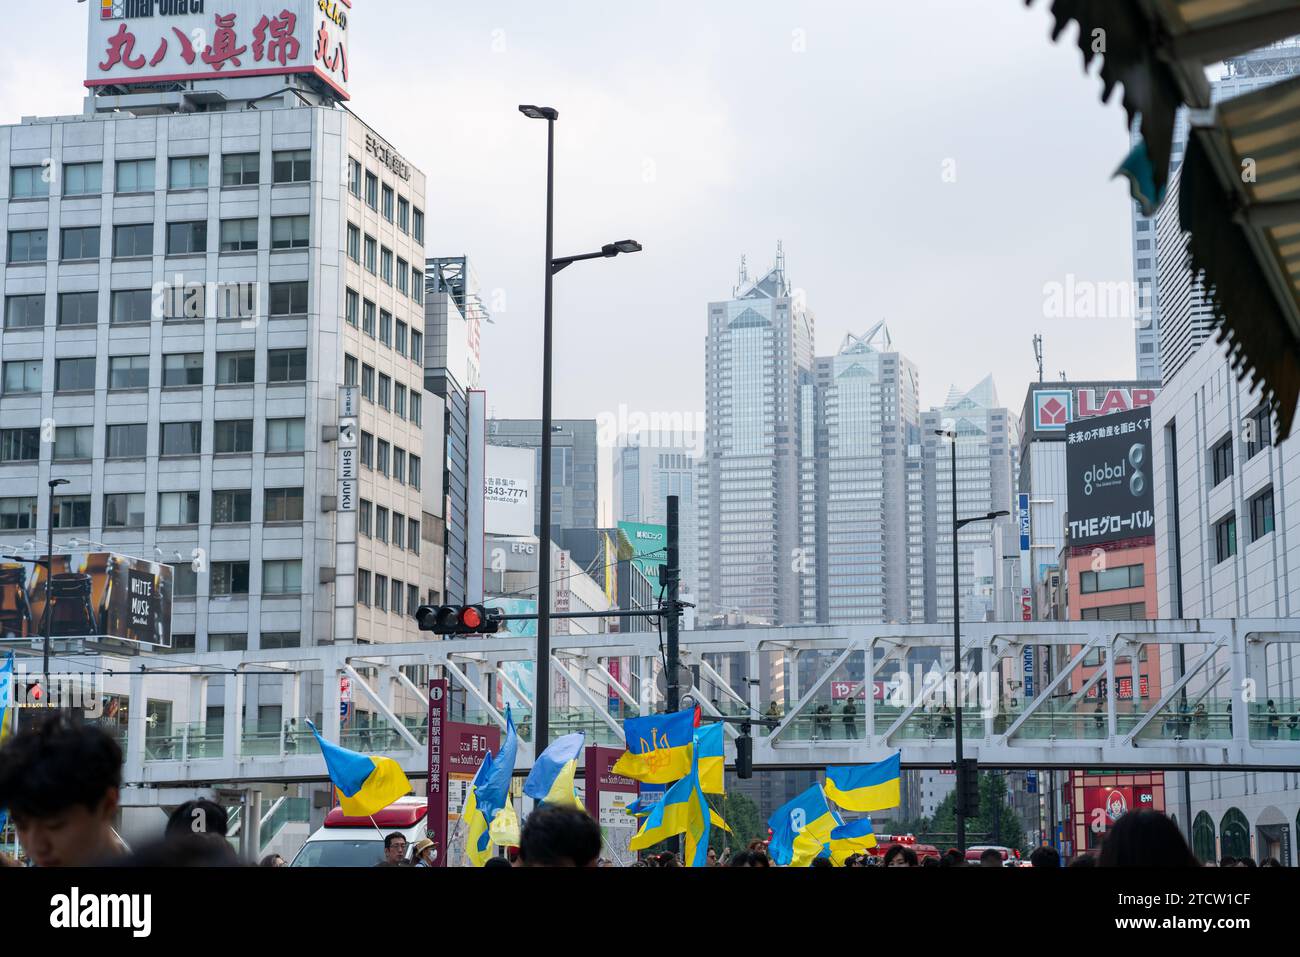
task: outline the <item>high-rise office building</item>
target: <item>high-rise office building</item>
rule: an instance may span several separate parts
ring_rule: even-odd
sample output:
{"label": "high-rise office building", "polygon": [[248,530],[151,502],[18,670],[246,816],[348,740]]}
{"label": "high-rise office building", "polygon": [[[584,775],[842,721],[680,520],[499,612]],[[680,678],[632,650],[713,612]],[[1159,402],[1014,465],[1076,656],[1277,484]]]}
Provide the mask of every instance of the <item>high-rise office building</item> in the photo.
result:
{"label": "high-rise office building", "polygon": [[[1138,380],[1169,380],[1210,333],[1207,313],[1200,284],[1181,274],[1186,272],[1182,251],[1186,243],[1178,225],[1177,196],[1179,173],[1189,131],[1189,118],[1185,109],[1176,115],[1170,165],[1170,179],[1165,201],[1156,216],[1146,218],[1134,203],[1132,242],[1139,315],[1134,329]],[[1224,74],[1210,84],[1212,101],[1218,103],[1300,74],[1300,37],[1251,51],[1223,62]],[[1139,133],[1135,127],[1132,137],[1136,145]]]}
{"label": "high-rise office building", "polygon": [[[0,541],[7,552],[46,527],[47,480],[70,480],[53,502],[56,547],[75,537],[118,552],[176,562],[172,631],[177,649],[221,650],[415,638],[414,606],[441,587],[441,569],[428,545],[441,445],[426,447],[423,414],[425,176],[342,102],[347,96],[346,28],[306,0],[262,4],[273,41],[264,45],[249,12],[220,17],[246,61],[241,75],[224,74],[221,49],[197,57],[173,36],[212,29],[212,14],[178,12],[162,18],[103,19],[91,4],[88,94],[82,115],[31,118],[0,129],[0,215],[6,244],[0,409]],[[341,475],[339,445],[355,441],[359,465],[353,478]],[[130,37],[139,60],[114,35]],[[342,416],[345,394],[356,413]]]}
{"label": "high-rise office building", "polygon": [[641,446],[637,435],[627,436],[625,445],[613,451],[614,521],[665,525],[667,520],[666,504],[669,494],[679,497],[679,548],[682,594],[694,596],[698,581],[699,511],[695,492],[699,460],[694,447],[685,444]]}
{"label": "high-rise office building", "polygon": [[[595,420],[554,419],[552,425],[552,488],[551,541],[559,542],[561,529],[594,529],[599,527],[598,464],[597,424]],[[490,418],[487,423],[487,440],[489,445],[538,449],[534,489],[541,490],[541,420]],[[540,529],[540,497],[535,507],[535,526]]]}
{"label": "high-rise office building", "polygon": [[755,617],[776,625],[800,620],[799,580],[794,570],[800,545],[799,526],[802,389],[813,381],[814,319],[790,287],[780,249],[774,267],[751,281],[743,267],[731,299],[709,303],[706,345],[706,437],[700,489],[699,604],[703,616],[734,614]]}

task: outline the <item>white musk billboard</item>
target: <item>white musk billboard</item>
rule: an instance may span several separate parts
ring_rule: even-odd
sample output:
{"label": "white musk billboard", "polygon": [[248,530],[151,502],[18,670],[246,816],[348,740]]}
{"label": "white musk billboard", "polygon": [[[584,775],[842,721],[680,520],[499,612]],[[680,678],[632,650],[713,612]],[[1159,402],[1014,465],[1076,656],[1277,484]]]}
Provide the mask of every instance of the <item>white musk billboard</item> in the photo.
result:
{"label": "white musk billboard", "polygon": [[1150,410],[1145,408],[1069,424],[1066,435],[1067,449],[1069,545],[1076,546],[1094,545],[1149,536],[1154,531],[1151,420]]}

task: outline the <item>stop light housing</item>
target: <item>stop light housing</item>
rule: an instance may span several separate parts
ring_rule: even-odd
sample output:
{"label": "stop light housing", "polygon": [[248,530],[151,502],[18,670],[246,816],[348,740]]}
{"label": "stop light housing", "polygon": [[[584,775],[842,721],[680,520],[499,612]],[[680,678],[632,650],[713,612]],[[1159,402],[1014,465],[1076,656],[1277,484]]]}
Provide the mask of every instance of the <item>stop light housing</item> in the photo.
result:
{"label": "stop light housing", "polygon": [[753,738],[747,733],[743,733],[736,738],[736,757],[735,768],[737,779],[749,779],[753,778],[752,756]]}
{"label": "stop light housing", "polygon": [[962,814],[967,817],[976,817],[979,813],[980,807],[979,773],[977,759],[962,759],[959,777],[959,792],[956,799]]}
{"label": "stop light housing", "polygon": [[445,605],[437,606],[425,605],[418,608],[415,615],[419,628],[439,634],[453,635],[493,634],[499,630],[501,609],[488,609],[481,605],[471,605],[459,606]]}

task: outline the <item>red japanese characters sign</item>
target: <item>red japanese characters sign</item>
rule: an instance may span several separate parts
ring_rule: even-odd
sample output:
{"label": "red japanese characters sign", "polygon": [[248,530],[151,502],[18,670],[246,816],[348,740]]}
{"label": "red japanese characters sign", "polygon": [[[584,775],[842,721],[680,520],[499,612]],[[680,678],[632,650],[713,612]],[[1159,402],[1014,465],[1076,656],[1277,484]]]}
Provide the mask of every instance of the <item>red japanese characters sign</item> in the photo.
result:
{"label": "red japanese characters sign", "polygon": [[93,87],[266,75],[307,73],[318,77],[344,99],[348,98],[348,23],[354,0],[91,0],[86,86]]}

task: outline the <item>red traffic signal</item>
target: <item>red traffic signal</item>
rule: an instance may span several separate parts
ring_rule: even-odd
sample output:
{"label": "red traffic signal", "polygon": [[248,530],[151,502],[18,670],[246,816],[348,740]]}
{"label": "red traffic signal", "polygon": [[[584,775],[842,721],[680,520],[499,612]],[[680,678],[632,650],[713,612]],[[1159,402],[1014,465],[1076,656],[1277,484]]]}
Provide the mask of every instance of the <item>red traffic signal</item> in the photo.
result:
{"label": "red traffic signal", "polygon": [[454,606],[449,605],[437,606],[424,605],[417,609],[415,616],[421,630],[426,630],[445,635],[495,634],[500,628],[500,609],[487,609],[480,605]]}

